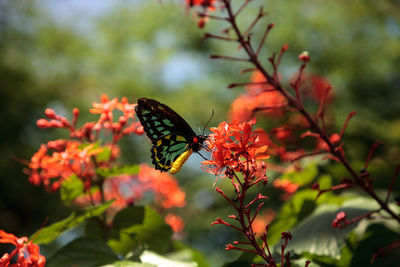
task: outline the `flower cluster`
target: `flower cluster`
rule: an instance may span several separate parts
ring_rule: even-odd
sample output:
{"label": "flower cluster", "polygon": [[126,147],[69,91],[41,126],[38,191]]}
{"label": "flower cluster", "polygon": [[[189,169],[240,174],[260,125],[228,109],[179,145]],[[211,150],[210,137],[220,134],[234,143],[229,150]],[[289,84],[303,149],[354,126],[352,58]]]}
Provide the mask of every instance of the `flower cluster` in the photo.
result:
{"label": "flower cluster", "polygon": [[203,162],[204,168],[209,172],[218,175],[225,169],[228,171],[250,172],[253,174],[262,167],[257,161],[270,157],[266,153],[268,146],[260,137],[259,132],[251,130],[256,120],[254,119],[248,122],[239,123],[237,120],[231,123],[224,122],[220,123],[218,127],[210,128],[212,132],[206,142],[208,148],[210,148],[212,152],[211,159]]}
{"label": "flower cluster", "polygon": [[[173,176],[167,173],[162,173],[145,164],[141,164],[139,172],[137,175],[118,175],[114,177],[109,177],[104,181],[103,188],[104,197],[106,201],[114,199],[114,201],[108,211],[111,216],[120,210],[134,203],[140,202],[144,198],[146,193],[152,193],[154,196],[154,203],[158,208],[163,210],[175,207],[182,207],[186,204],[185,199],[185,194],[180,188]],[[91,204],[99,204],[102,200],[99,190],[92,193],[79,197],[76,201],[77,204],[85,206]]]}
{"label": "flower cluster", "polygon": [[89,188],[91,184],[92,178],[94,176],[96,167],[92,158],[103,152],[103,148],[97,147],[93,144],[85,145],[77,141],[65,140],[57,140],[55,141],[51,141],[46,144],[42,144],[40,148],[32,157],[28,165],[28,169],[25,169],[25,173],[29,174],[29,181],[35,185],[43,185],[48,190],[53,192],[58,190],[65,179],[67,179],[74,174],[84,182],[87,188]]}
{"label": "flower cluster", "polygon": [[248,122],[244,122],[240,123],[236,121],[231,123],[221,122],[217,128],[211,128],[212,132],[206,142],[208,147],[211,152],[211,159],[203,162],[205,170],[216,175],[220,175],[224,170],[224,176],[229,179],[234,188],[235,196],[234,201],[229,197],[217,186],[216,190],[219,194],[224,197],[237,213],[227,217],[236,222],[231,223],[221,218],[217,218],[211,225],[224,225],[242,233],[248,241],[235,241],[231,244],[226,245],[226,250],[237,250],[255,254],[259,256],[272,266],[276,266],[275,262],[268,246],[267,238],[269,223],[276,214],[270,209],[261,216],[261,210],[267,197],[260,193],[256,195],[253,199],[249,201],[248,192],[251,187],[258,185],[265,185],[268,180],[265,174],[266,169],[266,165],[263,160],[269,157],[267,153],[269,140],[264,131],[251,129],[255,123],[255,119]]}
{"label": "flower cluster", "polygon": [[171,228],[175,234],[178,234],[182,232],[184,228],[185,225],[183,219],[179,216],[174,214],[170,214],[170,213],[165,216],[165,221]]}
{"label": "flower cluster", "polygon": [[[33,243],[32,241],[28,241],[28,237],[23,237],[19,238],[12,234],[4,231],[0,229],[0,243],[5,244],[11,244],[15,246],[15,249],[10,253],[6,253],[0,257],[0,266],[5,267],[43,267],[46,261],[45,257],[39,253],[40,249],[38,245]],[[16,263],[11,263],[12,258],[16,256]]]}
{"label": "flower cluster", "polygon": [[[50,141],[46,144],[43,144],[40,148],[32,157],[25,172],[29,175],[29,181],[35,185],[44,185],[47,190],[51,191],[55,191],[59,189],[63,181],[74,174],[83,181],[85,185],[85,189],[89,189],[95,177],[95,170],[99,167],[108,167],[119,156],[119,148],[115,143],[124,136],[131,134],[143,134],[143,129],[139,122],[135,122],[135,113],[134,109],[135,105],[128,102],[127,98],[122,98],[120,101],[116,98],[110,100],[107,95],[101,95],[101,103],[93,103],[93,107],[89,112],[100,115],[97,121],[84,123],[82,127],[77,128],[77,121],[80,111],[75,107],[72,112],[73,116],[72,122],[63,116],[57,115],[55,111],[49,108],[45,110],[46,119],[40,119],[36,122],[39,128],[60,128],[67,129],[70,133],[70,139],[62,139]],[[99,141],[100,130],[104,131],[104,136],[112,136],[111,140],[101,145]],[[119,115],[116,120],[114,112],[119,111]],[[107,157],[101,159],[97,156],[101,155],[107,155]]]}
{"label": "flower cluster", "polygon": [[203,11],[198,13],[198,14],[200,18],[198,22],[198,26],[199,28],[203,28],[205,25],[208,19],[208,12],[210,11],[214,11],[215,9],[215,4],[219,1],[217,0],[186,0],[186,6],[189,8],[200,7],[202,10]]}
{"label": "flower cluster", "polygon": [[[120,102],[116,97],[110,100],[107,95],[103,94],[100,103],[93,103],[93,108],[89,110],[91,113],[100,115],[99,119],[94,122],[87,122],[81,128],[76,128],[77,121],[80,111],[76,108],[73,109],[73,119],[71,123],[67,118],[57,115],[53,110],[49,108],[45,110],[45,114],[48,119],[39,119],[37,122],[38,127],[43,128],[64,128],[70,130],[70,137],[84,141],[93,142],[97,140],[101,129],[111,132],[112,136],[112,143],[115,143],[125,135],[134,134],[143,134],[143,129],[140,122],[135,121],[135,112],[134,108],[136,104],[129,103],[126,97],[123,97]],[[122,114],[116,119],[114,118],[117,111]]]}

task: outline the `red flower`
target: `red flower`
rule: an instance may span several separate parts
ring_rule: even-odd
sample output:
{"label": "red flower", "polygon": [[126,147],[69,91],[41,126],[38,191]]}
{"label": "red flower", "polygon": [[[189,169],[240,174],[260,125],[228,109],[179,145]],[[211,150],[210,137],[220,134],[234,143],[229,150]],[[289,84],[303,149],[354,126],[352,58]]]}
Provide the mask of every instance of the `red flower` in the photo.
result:
{"label": "red flower", "polygon": [[268,145],[262,141],[257,131],[251,131],[256,120],[251,120],[253,121],[240,123],[236,121],[229,123],[223,122],[216,128],[211,128],[212,133],[207,140],[207,145],[212,151],[211,160],[204,161],[203,164],[206,171],[218,175],[227,167],[237,171],[241,171],[245,170],[252,171],[257,171],[257,160],[265,159],[269,157],[266,152]]}
{"label": "red flower", "polygon": [[[7,244],[11,244],[16,247],[10,254],[6,253],[0,258],[0,267],[8,267],[6,266],[14,267],[43,267],[46,260],[44,256],[40,255],[39,250],[39,246],[35,244],[30,241],[28,242],[28,237],[17,238],[15,235],[7,233],[0,229],[0,243]],[[13,264],[10,264],[11,259],[17,255],[17,263]]]}

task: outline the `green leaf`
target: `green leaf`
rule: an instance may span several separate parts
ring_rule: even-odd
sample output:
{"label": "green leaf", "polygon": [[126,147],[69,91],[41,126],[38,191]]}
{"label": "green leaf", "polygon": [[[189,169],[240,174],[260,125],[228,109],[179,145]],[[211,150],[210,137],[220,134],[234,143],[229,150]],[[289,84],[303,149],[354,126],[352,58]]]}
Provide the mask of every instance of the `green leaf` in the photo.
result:
{"label": "green leaf", "polygon": [[114,262],[114,263],[101,266],[102,267],[157,267],[157,266],[152,264],[146,263],[135,262],[129,261],[116,261],[118,262]]}
{"label": "green leaf", "polygon": [[395,248],[391,251],[386,256],[382,257],[376,259],[374,265],[370,262],[373,255],[379,248],[382,248],[399,239],[400,238],[399,234],[387,228],[383,225],[379,224],[372,224],[366,229],[365,239],[360,242],[354,252],[354,256],[351,262],[351,266],[398,266],[400,259],[400,247]]}
{"label": "green leaf", "polygon": [[254,263],[256,256],[256,255],[249,253],[244,252],[246,253],[241,253],[234,261],[228,262],[223,265],[223,267],[252,267],[250,266]]}
{"label": "green leaf", "polygon": [[61,198],[63,202],[67,205],[69,205],[74,199],[83,194],[84,194],[84,185],[80,178],[73,174],[67,179],[63,181],[60,190]]}
{"label": "green leaf", "polygon": [[134,175],[139,173],[140,167],[139,165],[126,165],[121,167],[105,168],[100,168],[96,170],[97,174],[98,174],[106,178],[112,177],[124,174]]}
{"label": "green leaf", "polygon": [[162,254],[170,245],[170,239],[172,232],[170,227],[165,223],[163,218],[155,211],[148,207],[129,207],[116,215],[114,222],[114,233],[113,231],[114,238],[110,239],[108,245],[118,253],[124,255],[133,249],[137,249],[139,247],[145,247]]}
{"label": "green leaf", "polygon": [[[296,254],[308,253],[320,256],[326,256],[335,260],[339,259],[346,239],[349,234],[357,225],[357,223],[352,224],[342,229],[333,228],[332,223],[338,212],[343,211],[346,213],[348,220],[359,216],[371,210],[367,208],[341,207],[342,208],[332,205],[322,205],[309,217],[301,222],[292,233],[293,238],[288,244],[287,251],[294,250]],[[280,244],[275,245],[275,251],[280,254]]]}
{"label": "green leaf", "polygon": [[100,153],[96,155],[97,162],[104,162],[109,160],[111,156],[111,149],[109,147],[101,146],[102,150],[103,149]]}
{"label": "green leaf", "polygon": [[104,235],[104,229],[97,219],[98,218],[92,217],[94,218],[89,218],[85,220],[84,227],[84,232],[86,237],[95,238],[97,238]]}
{"label": "green leaf", "polygon": [[281,237],[281,232],[287,231],[291,229],[296,223],[308,215],[316,208],[315,200],[317,192],[307,189],[305,190],[299,191],[288,201],[284,205],[278,215],[275,219],[271,224],[269,231],[269,245],[273,244],[279,241]]}
{"label": "green leaf", "polygon": [[99,206],[89,208],[82,214],[78,215],[74,212],[67,218],[42,229],[39,230],[30,237],[35,239],[35,243],[40,244],[47,244],[53,241],[64,232],[83,223],[86,220],[90,218],[99,216],[106,211],[113,201],[109,201]]}
{"label": "green leaf", "polygon": [[107,245],[106,243],[99,239],[79,238],[61,248],[52,256],[48,260],[46,267],[68,267],[72,266],[77,267],[95,267],[103,265],[117,261],[118,257],[114,253]]}
{"label": "green leaf", "polygon": [[313,163],[309,163],[301,169],[301,171],[296,170],[292,170],[282,175],[279,179],[282,180],[288,180],[292,182],[294,182],[302,186],[311,183],[313,179],[317,176],[318,172],[318,168],[317,164]]}
{"label": "green leaf", "polygon": [[305,218],[312,213],[317,206],[322,203],[328,203],[339,204],[343,202],[346,198],[345,197],[337,196],[330,192],[326,193],[321,196],[316,200],[317,193],[318,192],[310,189],[305,189],[299,191],[295,193],[291,199],[285,203],[275,219],[271,224],[268,236],[269,244],[272,245],[279,241],[281,237],[281,232],[289,231],[293,227],[300,221]]}
{"label": "green leaf", "polygon": [[[173,248],[176,252],[177,257],[179,257],[179,259],[183,259],[182,254],[186,255],[186,259],[194,261],[198,264],[198,267],[209,267],[209,264],[205,256],[200,252],[184,244],[183,242],[182,242],[177,241],[173,242]],[[171,254],[173,253],[169,253],[169,258],[174,258],[176,257]]]}
{"label": "green leaf", "polygon": [[144,251],[140,257],[140,258],[143,263],[147,263],[152,264],[158,267],[172,266],[175,267],[198,267],[197,263],[190,261],[181,261],[174,259],[172,259],[168,257],[162,256],[151,251]]}
{"label": "green leaf", "polygon": [[118,212],[115,216],[113,221],[113,225],[115,228],[120,229],[127,228],[133,225],[139,224],[143,224],[144,223],[145,215],[145,208],[143,207],[137,207],[133,206],[122,210]]}

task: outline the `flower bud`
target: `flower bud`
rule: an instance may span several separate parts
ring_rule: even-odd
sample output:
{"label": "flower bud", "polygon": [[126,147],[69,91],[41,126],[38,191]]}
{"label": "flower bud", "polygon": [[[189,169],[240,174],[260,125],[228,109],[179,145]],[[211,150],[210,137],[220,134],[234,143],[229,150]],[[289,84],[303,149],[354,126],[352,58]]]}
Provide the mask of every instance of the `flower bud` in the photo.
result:
{"label": "flower bud", "polygon": [[50,119],[54,119],[56,118],[56,114],[54,110],[49,108],[46,108],[45,113],[46,116]]}
{"label": "flower bud", "polygon": [[127,118],[124,116],[120,116],[119,118],[119,122],[121,126],[121,127],[125,126],[126,122],[127,122]]}
{"label": "flower bud", "polygon": [[38,119],[36,123],[38,127],[43,129],[48,128],[50,127],[49,122],[45,119]]}
{"label": "flower bud", "polygon": [[74,108],[72,112],[75,117],[76,115],[76,118],[79,114],[79,109],[78,108]]}
{"label": "flower bud", "polygon": [[63,127],[63,123],[57,120],[51,120],[48,122],[49,126],[50,127],[57,128],[61,128]]}
{"label": "flower bud", "polygon": [[306,62],[309,62],[310,61],[310,57],[308,52],[306,51],[303,52],[298,56],[299,60]]}

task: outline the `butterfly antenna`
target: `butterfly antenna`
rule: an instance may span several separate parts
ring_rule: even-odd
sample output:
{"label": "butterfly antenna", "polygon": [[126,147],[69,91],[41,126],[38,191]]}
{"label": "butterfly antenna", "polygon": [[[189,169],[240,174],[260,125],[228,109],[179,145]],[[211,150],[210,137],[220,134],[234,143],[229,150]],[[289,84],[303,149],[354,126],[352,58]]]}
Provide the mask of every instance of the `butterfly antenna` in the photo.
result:
{"label": "butterfly antenna", "polygon": [[202,144],[201,147],[205,149],[206,151],[211,152],[213,151],[206,145]]}
{"label": "butterfly antenna", "polygon": [[204,136],[205,130],[212,118],[213,118],[214,114],[214,109],[212,109],[212,113],[211,116],[205,125],[203,129],[202,135]]}
{"label": "butterfly antenna", "polygon": [[196,152],[205,160],[210,160],[206,158],[199,152]]}

